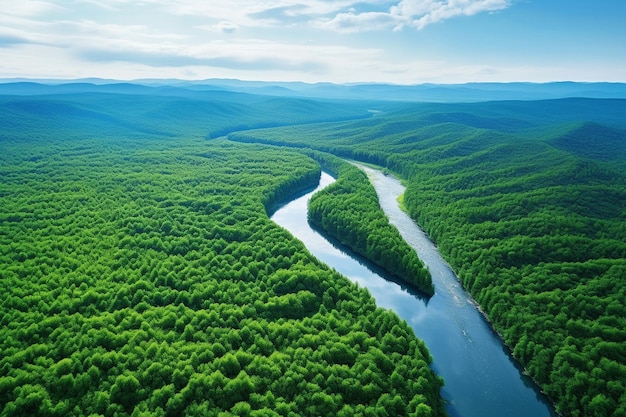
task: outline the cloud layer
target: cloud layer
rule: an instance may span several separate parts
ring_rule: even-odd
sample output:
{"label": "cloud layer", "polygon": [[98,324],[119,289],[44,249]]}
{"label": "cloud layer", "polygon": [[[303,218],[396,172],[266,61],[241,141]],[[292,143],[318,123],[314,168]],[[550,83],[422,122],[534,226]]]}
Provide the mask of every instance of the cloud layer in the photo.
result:
{"label": "cloud layer", "polygon": [[[459,16],[469,16],[484,12],[492,12],[505,9],[511,5],[511,0],[403,0],[399,1],[371,0],[356,1],[352,0],[327,1],[323,0],[278,0],[271,2],[262,2],[246,0],[237,0],[226,2],[208,2],[193,0],[146,0],[144,3],[153,7],[158,7],[176,15],[195,16],[202,16],[229,23],[235,26],[266,27],[305,26],[333,30],[339,32],[351,32],[411,28],[422,29],[428,25]],[[101,1],[97,0],[82,0],[108,8],[120,8],[126,3],[132,3],[128,0]]]}
{"label": "cloud layer", "polygon": [[[227,77],[232,78],[347,82],[382,81],[403,83],[426,82],[457,82],[463,80],[500,80],[505,72],[509,79],[543,71],[558,75],[565,67],[547,63],[540,68],[520,59],[514,63],[505,63],[503,53],[477,57],[481,47],[508,52],[512,48],[503,49],[504,37],[520,46],[513,33],[492,33],[465,45],[468,36],[483,33],[485,24],[507,13],[507,9],[535,3],[515,0],[232,0],[225,2],[197,0],[21,0],[0,10],[0,77],[28,76],[45,78],[98,77],[126,79],[141,78],[198,78]],[[460,33],[454,29],[462,18],[471,29],[471,33]],[[525,26],[523,40],[528,38]],[[478,24],[470,26],[473,18]]]}

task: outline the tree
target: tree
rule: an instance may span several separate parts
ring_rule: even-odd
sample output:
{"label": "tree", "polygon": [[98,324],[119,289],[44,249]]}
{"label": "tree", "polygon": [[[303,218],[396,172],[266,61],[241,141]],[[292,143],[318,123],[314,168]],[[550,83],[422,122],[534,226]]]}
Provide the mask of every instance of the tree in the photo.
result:
{"label": "tree", "polygon": [[119,375],[115,380],[115,381],[111,388],[111,401],[115,402],[123,406],[126,411],[130,411],[140,400],[140,384],[137,378],[133,375]]}

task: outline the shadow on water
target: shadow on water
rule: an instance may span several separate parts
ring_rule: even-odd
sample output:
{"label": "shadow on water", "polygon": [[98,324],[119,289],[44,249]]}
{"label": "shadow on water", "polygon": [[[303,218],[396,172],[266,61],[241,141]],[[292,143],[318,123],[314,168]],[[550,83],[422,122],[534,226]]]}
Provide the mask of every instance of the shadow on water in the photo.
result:
{"label": "shadow on water", "polygon": [[392,278],[380,268],[349,250],[343,245],[311,228],[307,219],[307,203],[313,193],[332,183],[334,179],[327,174],[322,174],[319,187],[279,208],[270,218],[303,242],[310,252],[319,260],[368,290],[375,300],[378,306],[392,310],[412,327],[416,335],[426,343],[434,359],[432,367],[446,381],[441,393],[447,404],[446,410],[451,417],[552,417],[557,415],[537,386],[524,372],[500,338],[484,318],[471,298],[463,289],[454,273],[422,231],[397,206],[397,196],[405,189],[394,179],[376,171],[368,173],[379,194],[381,206],[407,242],[414,248],[431,272],[435,286],[435,295],[429,298]]}
{"label": "shadow on water", "polygon": [[427,305],[430,298],[429,296],[395,276],[389,273],[384,269],[363,256],[357,253],[349,247],[309,222],[308,226],[326,240],[334,248],[338,251],[348,256],[375,275],[376,275],[388,282],[395,284],[404,292]]}

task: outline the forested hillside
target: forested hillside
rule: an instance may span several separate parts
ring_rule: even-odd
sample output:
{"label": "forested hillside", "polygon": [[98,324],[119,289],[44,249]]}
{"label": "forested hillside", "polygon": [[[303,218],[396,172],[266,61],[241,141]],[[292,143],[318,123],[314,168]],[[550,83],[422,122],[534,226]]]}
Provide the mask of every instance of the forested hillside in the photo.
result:
{"label": "forested hillside", "polygon": [[[184,134],[216,138],[230,132],[249,128],[369,117],[367,102],[312,101],[304,98],[278,98],[223,91],[194,92],[182,89],[164,90],[124,84],[93,89],[91,85],[76,85],[48,87],[33,84],[36,93],[42,88],[46,95],[0,95],[0,116],[3,123],[3,135],[27,126],[30,133],[54,129],[53,135],[63,134],[80,136],[98,131],[100,136],[119,138],[178,137]],[[0,85],[0,92],[9,88],[11,84]],[[9,91],[25,88],[21,83]]]}
{"label": "forested hillside", "polygon": [[231,140],[313,148],[354,159],[375,163],[399,173],[409,183],[404,202],[412,217],[428,232],[513,352],[557,406],[557,410],[567,416],[626,416],[626,178],[626,100],[567,99],[535,102],[494,102],[470,104],[414,104],[393,113],[380,113],[368,120],[240,132],[229,136]]}
{"label": "forested hillside", "polygon": [[65,416],[196,416],[444,415],[439,391],[442,383],[429,367],[430,354],[408,326],[393,313],[377,308],[369,293],[316,261],[302,244],[268,218],[267,210],[287,197],[316,183],[320,173],[318,162],[296,151],[205,139],[242,125],[271,125],[361,114],[348,104],[342,110],[323,103],[248,98],[226,104],[218,100],[190,101],[178,98],[91,94],[0,98],[0,336],[0,416],[48,415]]}

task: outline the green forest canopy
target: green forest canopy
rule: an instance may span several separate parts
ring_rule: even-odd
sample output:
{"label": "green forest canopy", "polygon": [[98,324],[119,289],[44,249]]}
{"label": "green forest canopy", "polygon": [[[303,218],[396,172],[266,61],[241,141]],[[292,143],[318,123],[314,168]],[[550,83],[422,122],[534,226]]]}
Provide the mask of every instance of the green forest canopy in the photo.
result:
{"label": "green forest canopy", "polygon": [[[626,178],[625,101],[577,99],[463,104],[393,104],[331,102],[213,93],[204,98],[93,94],[0,98],[0,199],[0,273],[3,293],[0,377],[1,414],[114,415],[210,414],[290,415],[441,414],[440,381],[428,368],[429,356],[424,346],[395,315],[376,309],[368,293],[318,264],[298,242],[267,219],[266,208],[317,180],[318,164],[298,152],[232,141],[312,148],[390,168],[408,182],[404,201],[410,213],[431,236],[517,357],[566,416],[626,416],[626,282]],[[230,132],[231,142],[210,139]],[[365,118],[368,109],[381,109],[373,117]],[[244,128],[292,125],[253,131]]]}
{"label": "green forest canopy", "polygon": [[365,120],[238,132],[228,136],[232,140],[316,149],[357,160],[378,164],[399,174],[408,182],[404,202],[411,216],[427,231],[512,351],[565,416],[626,416],[626,174],[626,100],[563,99],[534,102],[493,102],[469,104],[415,104]]}
{"label": "green forest canopy", "polygon": [[[276,124],[288,116],[247,100],[231,103],[239,111],[229,119],[227,105],[202,112],[180,112],[168,118],[172,98],[73,95],[60,97],[1,98],[0,105],[0,289],[3,293],[0,318],[0,415],[117,416],[239,415],[262,416],[442,415],[441,381],[429,367],[431,356],[406,323],[390,312],[377,308],[368,292],[316,261],[302,244],[267,218],[267,207],[317,183],[321,169],[315,161],[295,151],[206,139],[208,129],[230,131],[239,116]],[[294,103],[275,102],[275,109],[290,108],[297,115]],[[300,121],[323,116],[301,114]]]}

